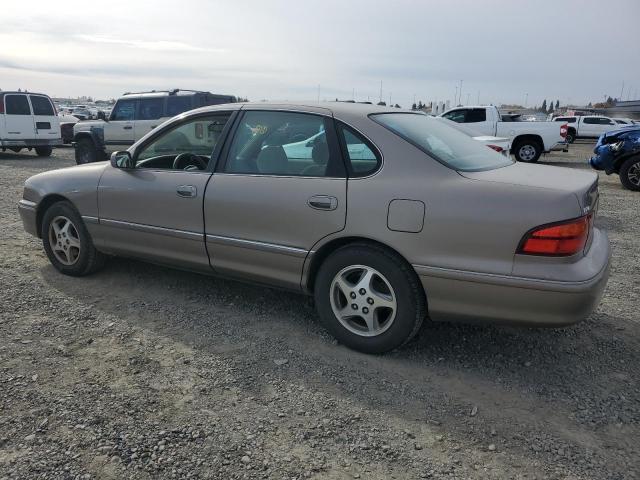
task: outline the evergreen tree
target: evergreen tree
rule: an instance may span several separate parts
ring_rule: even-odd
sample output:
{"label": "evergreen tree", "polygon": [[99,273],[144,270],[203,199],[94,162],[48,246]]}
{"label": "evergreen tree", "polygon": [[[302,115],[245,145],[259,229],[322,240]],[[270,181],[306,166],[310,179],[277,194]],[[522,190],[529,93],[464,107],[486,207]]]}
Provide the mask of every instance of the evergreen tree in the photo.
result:
{"label": "evergreen tree", "polygon": [[416,103],[413,103],[412,106],[411,110],[412,109],[414,112],[417,108],[417,107]]}
{"label": "evergreen tree", "polygon": [[560,105],[559,100],[556,100],[555,109],[558,110]]}
{"label": "evergreen tree", "polygon": [[386,106],[386,102],[382,101],[381,101],[376,104],[379,106]]}
{"label": "evergreen tree", "polygon": [[547,104],[546,100],[547,99],[543,100],[542,106],[540,107],[540,111],[542,112],[546,112],[547,110]]}
{"label": "evergreen tree", "polygon": [[424,106],[420,100],[418,104],[418,109],[420,109],[420,110],[424,108]]}

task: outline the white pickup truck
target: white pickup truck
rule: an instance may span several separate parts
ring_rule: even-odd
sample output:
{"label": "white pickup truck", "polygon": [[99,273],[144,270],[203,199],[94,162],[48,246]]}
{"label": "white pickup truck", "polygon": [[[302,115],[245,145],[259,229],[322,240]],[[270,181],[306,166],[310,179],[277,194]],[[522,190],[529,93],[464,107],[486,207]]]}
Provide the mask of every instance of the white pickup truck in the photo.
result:
{"label": "white pickup truck", "polygon": [[589,115],[585,116],[563,116],[554,118],[554,122],[560,122],[568,124],[568,132],[567,139],[569,143],[573,143],[576,138],[597,138],[604,133],[623,128],[630,125],[622,125],[618,123],[613,119],[608,117],[595,115]]}
{"label": "white pickup truck", "polygon": [[528,162],[537,162],[541,154],[552,150],[560,145],[566,150],[567,125],[554,122],[532,122],[518,121],[518,116],[502,116],[496,106],[465,106],[454,108],[444,112],[441,116],[455,122],[469,124],[473,129],[486,135],[511,138],[511,151],[519,161]]}

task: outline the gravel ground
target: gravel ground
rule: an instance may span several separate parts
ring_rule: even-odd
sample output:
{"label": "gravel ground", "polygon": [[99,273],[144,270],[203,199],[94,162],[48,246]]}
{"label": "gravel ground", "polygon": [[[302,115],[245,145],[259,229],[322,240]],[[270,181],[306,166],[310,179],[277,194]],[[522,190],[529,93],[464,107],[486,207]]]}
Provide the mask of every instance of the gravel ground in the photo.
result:
{"label": "gravel ground", "polygon": [[[428,324],[405,349],[382,356],[365,356],[338,345],[318,325],[311,299],[302,296],[115,258],[101,273],[80,280],[56,274],[44,255],[40,242],[24,233],[16,208],[25,179],[36,173],[73,164],[72,149],[58,149],[49,160],[30,154],[0,153],[0,478],[172,478],[377,479],[400,478],[493,479],[628,479],[640,477],[640,400],[638,348],[640,344],[640,249],[639,194],[623,190],[616,176],[601,176],[601,200],[598,224],[609,232],[614,253],[611,277],[601,306],[587,321],[566,329],[520,329],[507,327]],[[542,162],[581,169],[592,145],[582,144],[544,158]]]}

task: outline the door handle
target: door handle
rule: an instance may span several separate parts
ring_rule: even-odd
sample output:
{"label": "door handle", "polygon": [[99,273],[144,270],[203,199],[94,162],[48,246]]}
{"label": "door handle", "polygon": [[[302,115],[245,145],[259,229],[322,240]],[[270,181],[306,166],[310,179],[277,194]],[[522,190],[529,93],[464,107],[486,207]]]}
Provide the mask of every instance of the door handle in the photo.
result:
{"label": "door handle", "polygon": [[131,130],[133,127],[129,125],[128,126],[124,126],[123,129],[127,130]]}
{"label": "door handle", "polygon": [[178,196],[186,198],[191,198],[196,197],[197,194],[197,190],[195,186],[191,185],[182,185],[177,187],[176,192]]}
{"label": "door handle", "polygon": [[307,202],[310,207],[315,209],[326,210],[335,210],[338,204],[338,200],[336,197],[325,195],[316,195],[309,198]]}

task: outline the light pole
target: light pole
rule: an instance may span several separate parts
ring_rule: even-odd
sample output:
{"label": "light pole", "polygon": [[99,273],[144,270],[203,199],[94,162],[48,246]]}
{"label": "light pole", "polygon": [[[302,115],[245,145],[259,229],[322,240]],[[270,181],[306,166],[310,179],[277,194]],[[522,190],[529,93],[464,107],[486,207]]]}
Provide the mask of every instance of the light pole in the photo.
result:
{"label": "light pole", "polygon": [[528,93],[525,93],[525,108],[527,108],[528,100]]}

